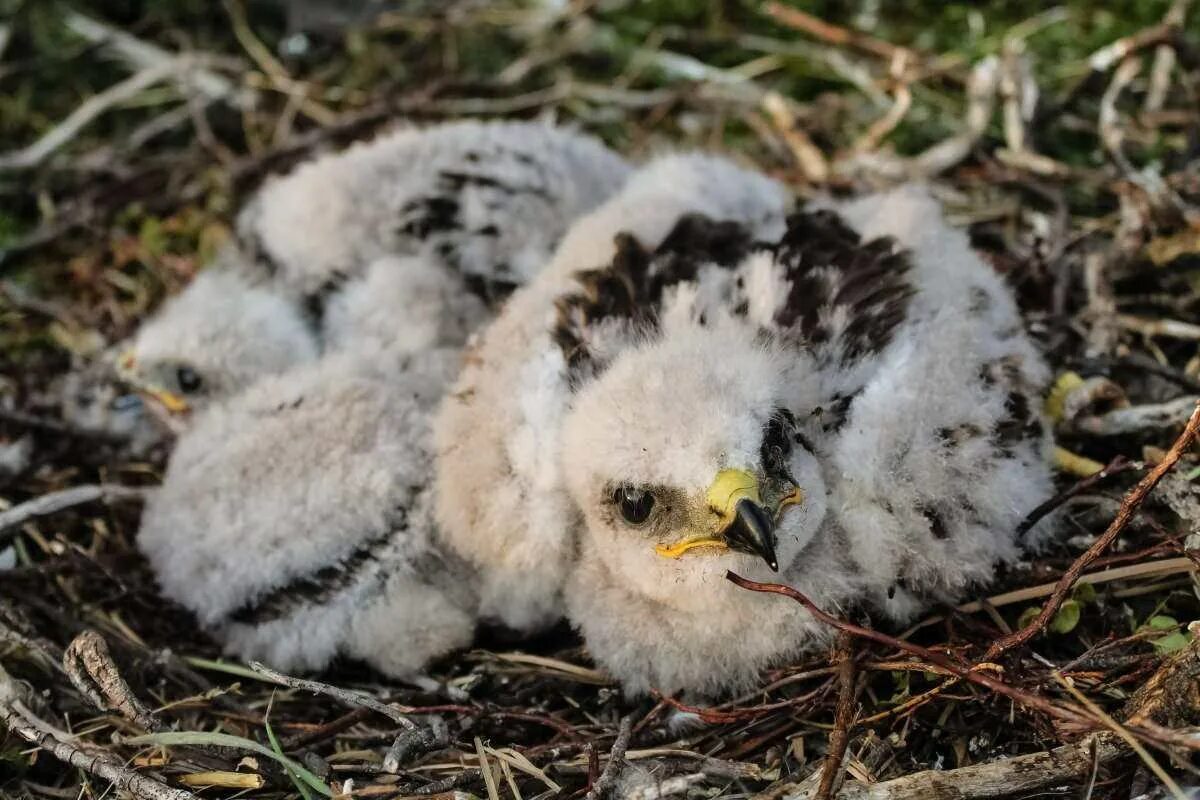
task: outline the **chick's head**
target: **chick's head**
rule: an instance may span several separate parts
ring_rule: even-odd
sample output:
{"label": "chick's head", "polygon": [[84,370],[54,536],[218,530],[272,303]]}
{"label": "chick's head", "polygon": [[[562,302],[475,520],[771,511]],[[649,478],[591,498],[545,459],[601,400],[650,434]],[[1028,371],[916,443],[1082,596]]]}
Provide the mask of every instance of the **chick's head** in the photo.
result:
{"label": "chick's head", "polygon": [[118,372],[125,381],[173,414],[183,414],[234,394],[260,378],[317,358],[317,340],[294,303],[229,271],[215,270],[201,274],[183,292],[171,299],[139,329],[128,348],[118,358]]}
{"label": "chick's head", "polygon": [[727,570],[766,579],[791,565],[817,531],[826,511],[825,485],[818,460],[787,407],[787,387],[794,383],[797,363],[743,331],[693,326],[621,354],[596,381],[581,390],[563,426],[563,460],[569,491],[584,517],[594,551],[615,576],[641,593],[676,608],[694,610],[714,602],[709,588],[722,581]]}

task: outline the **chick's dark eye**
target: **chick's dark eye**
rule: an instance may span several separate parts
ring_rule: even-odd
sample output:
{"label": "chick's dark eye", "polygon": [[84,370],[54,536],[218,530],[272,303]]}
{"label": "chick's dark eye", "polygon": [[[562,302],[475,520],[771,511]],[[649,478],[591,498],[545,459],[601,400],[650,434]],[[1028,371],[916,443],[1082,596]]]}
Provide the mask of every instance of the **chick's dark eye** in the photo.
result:
{"label": "chick's dark eye", "polygon": [[614,490],[613,501],[617,506],[623,519],[631,525],[637,525],[646,521],[650,515],[654,505],[654,497],[650,492],[629,486],[622,486]]}
{"label": "chick's dark eye", "polygon": [[200,391],[203,385],[203,381],[199,374],[189,367],[181,366],[176,370],[176,377],[180,390],[186,393],[191,394]]}

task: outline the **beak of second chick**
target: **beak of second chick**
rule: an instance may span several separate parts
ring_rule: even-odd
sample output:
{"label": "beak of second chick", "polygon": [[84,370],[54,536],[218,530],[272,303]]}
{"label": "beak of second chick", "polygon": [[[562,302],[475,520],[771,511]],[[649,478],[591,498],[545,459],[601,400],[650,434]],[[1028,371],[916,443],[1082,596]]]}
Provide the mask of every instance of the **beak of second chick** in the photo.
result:
{"label": "beak of second chick", "polygon": [[656,546],[656,552],[662,556],[676,558],[695,548],[708,548],[720,550],[732,550],[758,556],[774,571],[778,571],[775,536],[776,518],[785,506],[801,502],[803,495],[798,488],[782,497],[773,513],[762,503],[758,478],[744,470],[726,469],[719,472],[706,493],[708,510],[716,514],[716,527],[714,531],[685,536],[673,542]]}
{"label": "beak of second chick", "polygon": [[119,356],[117,363],[118,376],[138,392],[151,398],[161,404],[166,411],[172,414],[185,414],[191,409],[187,400],[178,394],[152,384],[144,379],[140,373],[136,356],[132,351],[126,351]]}

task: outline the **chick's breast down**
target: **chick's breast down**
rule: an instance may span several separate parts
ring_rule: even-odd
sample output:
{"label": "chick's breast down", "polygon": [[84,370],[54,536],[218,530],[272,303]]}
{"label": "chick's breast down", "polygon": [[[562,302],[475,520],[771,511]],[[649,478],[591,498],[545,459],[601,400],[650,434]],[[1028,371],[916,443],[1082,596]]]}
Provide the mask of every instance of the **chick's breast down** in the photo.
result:
{"label": "chick's breast down", "polygon": [[[596,659],[629,689],[716,693],[746,684],[764,667],[821,642],[826,635],[797,603],[741,590],[724,580],[725,571],[792,584],[832,612],[859,605],[893,618],[907,618],[929,599],[954,596],[1016,555],[1015,526],[1049,493],[1048,434],[1038,411],[1048,372],[1026,335],[1011,295],[922,189],[909,188],[791,216],[785,232],[711,201],[731,187],[766,184],[781,214],[784,196],[766,181],[733,168],[695,197],[657,188],[666,197],[653,224],[617,214],[626,194],[664,186],[643,178],[673,161],[666,159],[634,177],[624,191],[576,227],[608,215],[606,234],[629,233],[591,250],[607,261],[559,263],[573,240],[570,233],[545,275],[517,296],[490,330],[438,419],[438,516],[451,547],[504,578],[483,589],[484,612],[502,616],[534,595],[550,605],[568,572],[567,609]],[[680,174],[701,174],[705,159],[673,162]]]}

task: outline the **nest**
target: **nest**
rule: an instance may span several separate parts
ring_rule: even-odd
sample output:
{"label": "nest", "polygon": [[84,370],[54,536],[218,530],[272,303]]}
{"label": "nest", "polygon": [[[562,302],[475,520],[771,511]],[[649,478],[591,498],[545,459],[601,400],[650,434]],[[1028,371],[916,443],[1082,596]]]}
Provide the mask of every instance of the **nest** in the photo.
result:
{"label": "nest", "polygon": [[[301,36],[229,2],[223,14],[126,9],[129,18],[100,21],[51,4],[27,4],[0,33],[1,80],[48,101],[40,114],[12,115],[8,133],[29,145],[0,153],[0,191],[15,211],[0,215],[5,259],[0,444],[0,690],[0,794],[16,797],[103,797],[110,783],[135,798],[246,797],[622,797],[889,798],[1179,795],[1197,774],[1200,654],[1186,623],[1198,616],[1188,538],[1200,523],[1195,406],[1200,392],[1200,53],[1181,0],[1161,18],[1134,20],[1104,42],[1102,24],[1065,36],[1085,13],[1055,9],[960,46],[931,22],[932,39],[905,34],[903,22],[876,21],[874,32],[771,3],[751,18],[671,19],[666,8],[452,6],[434,13],[388,12],[343,41]],[[905,632],[812,611],[840,632],[834,650],[767,671],[756,691],[701,708],[674,697],[625,699],[566,627],[516,644],[483,632],[476,649],[436,664],[425,687],[404,686],[346,662],[311,680],[226,660],[186,612],[163,600],[134,544],[140,502],[161,475],[167,449],[70,417],[63,387],[87,372],[100,348],[127,335],[160,298],[186,282],[219,242],[236,201],[262,177],[324,148],[367,135],[390,120],[542,113],[570,118],[635,157],[670,142],[733,150],[806,195],[925,178],[1017,293],[1026,319],[1060,377],[1049,400],[1066,471],[1057,498],[1030,498],[1031,518],[1063,512],[1064,536],[957,607],[939,608]],[[786,602],[809,602],[786,587],[748,585]],[[82,105],[64,85],[88,87]]]}

